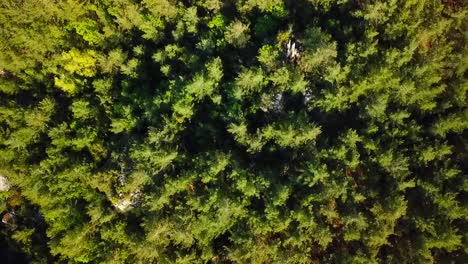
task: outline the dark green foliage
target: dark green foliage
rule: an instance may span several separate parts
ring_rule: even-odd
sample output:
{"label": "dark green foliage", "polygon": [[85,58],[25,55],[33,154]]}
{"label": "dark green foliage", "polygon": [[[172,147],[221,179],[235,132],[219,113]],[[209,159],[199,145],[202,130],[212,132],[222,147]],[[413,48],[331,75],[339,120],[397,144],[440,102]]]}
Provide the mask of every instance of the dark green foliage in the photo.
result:
{"label": "dark green foliage", "polygon": [[300,1],[244,0],[240,1],[110,0],[90,1],[4,0],[0,5],[0,179],[7,179],[0,188],[2,226],[0,243],[16,261],[79,263],[467,263],[468,173],[468,7],[464,1],[342,1],[320,0]]}

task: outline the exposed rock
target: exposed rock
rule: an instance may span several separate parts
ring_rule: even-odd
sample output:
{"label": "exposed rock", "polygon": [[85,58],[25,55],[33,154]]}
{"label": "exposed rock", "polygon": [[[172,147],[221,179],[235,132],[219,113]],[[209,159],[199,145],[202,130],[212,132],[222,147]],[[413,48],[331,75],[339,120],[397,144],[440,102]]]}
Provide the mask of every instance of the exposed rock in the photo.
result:
{"label": "exposed rock", "polygon": [[272,111],[276,112],[277,113],[282,112],[284,108],[283,95],[282,93],[279,93],[274,96],[271,107]]}
{"label": "exposed rock", "polygon": [[142,192],[138,190],[139,191],[137,191],[133,193],[132,194],[133,207],[136,208],[140,206],[141,206],[143,199]]}
{"label": "exposed rock", "polygon": [[121,168],[121,171],[118,177],[118,181],[120,185],[120,186],[124,186],[127,181],[128,177],[128,175],[125,171],[124,168]]}
{"label": "exposed rock", "polygon": [[121,212],[125,212],[131,209],[136,208],[140,206],[142,202],[142,195],[141,191],[137,190],[137,191],[132,192],[128,195],[119,194],[119,198],[117,202],[118,203],[114,203],[114,207]]}
{"label": "exposed rock", "polygon": [[296,43],[293,41],[289,40],[286,48],[287,48],[286,54],[289,59],[294,62],[295,61],[300,58],[300,56],[298,48],[296,48]]}
{"label": "exposed rock", "polygon": [[17,228],[16,221],[16,217],[14,212],[8,212],[4,214],[2,218],[2,223],[5,224],[8,228],[13,230]]}
{"label": "exposed rock", "polygon": [[304,103],[307,104],[312,98],[312,92],[308,90],[307,89],[304,93]]}
{"label": "exposed rock", "polygon": [[273,95],[270,94],[266,94],[262,95],[261,101],[260,108],[263,112],[268,112],[279,113],[283,111],[284,107],[284,102],[283,95],[282,93],[278,93]]}
{"label": "exposed rock", "polygon": [[7,224],[11,224],[13,223],[15,219],[13,214],[8,212],[4,214],[2,218],[2,223]]}
{"label": "exposed rock", "polygon": [[132,204],[131,200],[129,198],[127,199],[119,199],[117,203],[113,205],[115,206],[115,208],[122,212],[126,211],[131,208]]}
{"label": "exposed rock", "polygon": [[9,182],[7,177],[3,175],[0,175],[0,192],[5,192],[9,190],[10,190],[11,186]]}

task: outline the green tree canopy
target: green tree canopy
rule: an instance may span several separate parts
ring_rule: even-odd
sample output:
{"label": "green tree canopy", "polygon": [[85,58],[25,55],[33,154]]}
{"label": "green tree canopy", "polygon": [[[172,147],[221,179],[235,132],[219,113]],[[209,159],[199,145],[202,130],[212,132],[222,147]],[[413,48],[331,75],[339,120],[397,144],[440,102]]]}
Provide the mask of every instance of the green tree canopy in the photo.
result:
{"label": "green tree canopy", "polygon": [[353,1],[311,0],[307,1],[133,0],[5,0],[0,3],[0,109],[0,243],[13,263],[316,263],[468,263],[468,96],[468,4],[460,0]]}

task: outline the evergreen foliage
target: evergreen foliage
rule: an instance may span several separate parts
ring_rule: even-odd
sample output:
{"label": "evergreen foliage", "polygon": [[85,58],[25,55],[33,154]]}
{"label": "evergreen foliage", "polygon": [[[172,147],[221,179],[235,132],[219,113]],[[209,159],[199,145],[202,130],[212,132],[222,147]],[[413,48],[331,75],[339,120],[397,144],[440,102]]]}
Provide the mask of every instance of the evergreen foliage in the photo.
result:
{"label": "evergreen foliage", "polygon": [[318,0],[300,1],[260,0],[223,1],[219,0],[88,0],[5,0],[0,3],[0,173],[5,184],[0,192],[1,244],[7,244],[13,262],[57,263],[468,263],[468,4],[460,0],[396,0],[386,1]]}

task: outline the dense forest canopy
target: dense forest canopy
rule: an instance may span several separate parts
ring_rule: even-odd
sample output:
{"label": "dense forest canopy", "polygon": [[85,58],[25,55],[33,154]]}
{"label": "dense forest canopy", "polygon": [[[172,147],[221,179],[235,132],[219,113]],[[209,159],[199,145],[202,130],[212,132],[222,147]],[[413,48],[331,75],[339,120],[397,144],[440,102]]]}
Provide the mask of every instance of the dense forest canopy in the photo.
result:
{"label": "dense forest canopy", "polygon": [[0,7],[0,158],[1,262],[68,263],[468,263],[468,3],[462,0],[229,0],[1,0]]}

